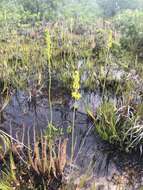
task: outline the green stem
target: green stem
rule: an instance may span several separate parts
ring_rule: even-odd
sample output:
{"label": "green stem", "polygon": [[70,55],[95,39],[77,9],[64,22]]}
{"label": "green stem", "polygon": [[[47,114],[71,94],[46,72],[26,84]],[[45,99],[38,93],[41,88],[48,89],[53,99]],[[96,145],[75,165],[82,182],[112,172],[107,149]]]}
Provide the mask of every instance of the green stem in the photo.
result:
{"label": "green stem", "polygon": [[[105,94],[105,85],[106,85],[106,81],[107,81],[108,73],[106,74],[105,78],[104,77],[103,86],[102,87],[103,87],[102,96],[101,97],[102,100],[103,100]],[[108,63],[109,62],[109,49],[107,50],[106,59],[105,59],[105,64],[107,66],[107,64],[110,64]],[[108,72],[108,71],[107,71]]]}
{"label": "green stem", "polygon": [[72,163],[74,155],[74,137],[75,123],[75,118],[76,110],[74,106],[73,116],[72,125],[72,140],[71,153],[71,163]]}
{"label": "green stem", "polygon": [[48,70],[49,72],[49,80],[48,93],[49,102],[50,110],[50,123],[52,123],[52,119],[53,118],[52,114],[53,116],[52,111],[52,107],[51,94],[51,81],[52,83],[51,74],[51,63],[50,59],[48,60],[49,64]]}

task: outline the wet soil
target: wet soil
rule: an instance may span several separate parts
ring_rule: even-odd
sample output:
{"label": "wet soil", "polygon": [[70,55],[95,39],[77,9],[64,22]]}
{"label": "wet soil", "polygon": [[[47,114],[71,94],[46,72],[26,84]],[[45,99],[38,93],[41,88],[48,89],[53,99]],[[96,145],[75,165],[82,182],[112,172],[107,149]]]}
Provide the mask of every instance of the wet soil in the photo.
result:
{"label": "wet soil", "polygon": [[[91,187],[94,189],[93,185],[95,184],[97,190],[103,190],[125,189],[130,190],[139,190],[143,183],[143,158],[137,154],[126,154],[119,151],[105,142],[103,142],[95,132],[95,127],[86,114],[86,105],[90,104],[95,111],[97,107],[100,103],[100,96],[90,93],[83,96],[84,103],[79,101],[78,104],[79,108],[77,111],[75,121],[75,143],[74,158],[72,166],[72,170],[65,169],[65,179],[68,183],[71,179],[77,187],[80,186],[80,189],[91,189]],[[28,95],[24,92],[17,92],[13,97],[4,112],[5,122],[0,126],[2,127],[15,138],[21,142],[27,143],[29,136],[31,144],[34,142],[35,132],[40,135],[47,128],[50,117],[50,112],[48,103],[48,99],[44,96],[36,98],[36,105],[29,105],[28,100]],[[69,139],[68,142],[68,156],[70,159],[71,147],[71,135],[69,132],[70,127],[71,129],[73,115],[72,106],[73,102],[68,98],[67,104],[62,104],[61,99],[53,99],[53,122],[56,127],[60,130],[64,137]],[[81,188],[81,181],[83,176],[86,176]]]}

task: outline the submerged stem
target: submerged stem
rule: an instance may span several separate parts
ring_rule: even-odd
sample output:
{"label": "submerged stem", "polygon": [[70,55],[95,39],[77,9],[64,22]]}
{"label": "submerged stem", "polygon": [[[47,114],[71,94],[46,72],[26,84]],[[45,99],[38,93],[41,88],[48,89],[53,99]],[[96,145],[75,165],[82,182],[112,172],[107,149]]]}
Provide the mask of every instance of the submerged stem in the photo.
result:
{"label": "submerged stem", "polygon": [[74,105],[73,117],[72,122],[72,140],[71,144],[72,142],[71,149],[71,163],[72,163],[74,155],[74,139],[75,141],[74,136],[75,122],[76,109]]}

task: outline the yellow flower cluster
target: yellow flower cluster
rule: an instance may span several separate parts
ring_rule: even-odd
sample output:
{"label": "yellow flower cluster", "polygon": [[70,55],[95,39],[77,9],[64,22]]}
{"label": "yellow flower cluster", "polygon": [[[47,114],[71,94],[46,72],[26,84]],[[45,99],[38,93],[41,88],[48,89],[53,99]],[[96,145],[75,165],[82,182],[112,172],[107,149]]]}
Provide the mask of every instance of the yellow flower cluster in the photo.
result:
{"label": "yellow flower cluster", "polygon": [[113,34],[111,29],[109,32],[108,40],[108,44],[107,45],[109,49],[112,48],[113,42]]}
{"label": "yellow flower cluster", "polygon": [[46,46],[47,44],[46,51],[48,59],[49,61],[51,58],[52,53],[51,44],[51,39],[50,34],[48,29],[46,29],[45,32]]}
{"label": "yellow flower cluster", "polygon": [[73,74],[73,83],[72,87],[73,91],[72,92],[72,96],[75,100],[79,100],[81,98],[81,94],[79,92],[80,84],[80,80],[79,71],[76,70]]}

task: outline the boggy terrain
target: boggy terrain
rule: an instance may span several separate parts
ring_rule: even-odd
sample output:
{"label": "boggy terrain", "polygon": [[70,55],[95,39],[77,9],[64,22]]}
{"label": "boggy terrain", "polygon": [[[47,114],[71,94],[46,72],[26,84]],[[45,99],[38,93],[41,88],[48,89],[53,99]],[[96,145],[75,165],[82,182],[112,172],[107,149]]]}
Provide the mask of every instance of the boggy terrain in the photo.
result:
{"label": "boggy terrain", "polygon": [[[44,1],[31,4],[28,0],[17,0],[8,4],[4,0],[0,5],[0,10],[4,5],[7,11],[0,13],[0,127],[0,167],[1,171],[0,182],[0,189],[5,190],[15,189],[20,190],[32,189],[39,190],[103,190],[141,190],[143,186],[143,101],[143,26],[142,22],[143,16],[142,1],[131,5],[126,3],[126,9],[119,0],[120,7],[109,6],[103,0],[91,5],[98,10],[103,10],[97,15],[86,15],[87,21],[82,13],[77,19],[69,8],[70,4],[63,7],[62,11],[57,1]],[[85,7],[82,1],[74,5],[74,10],[80,13],[77,7]],[[11,10],[13,10],[13,19],[11,19]],[[59,10],[61,17],[57,15]]]}

